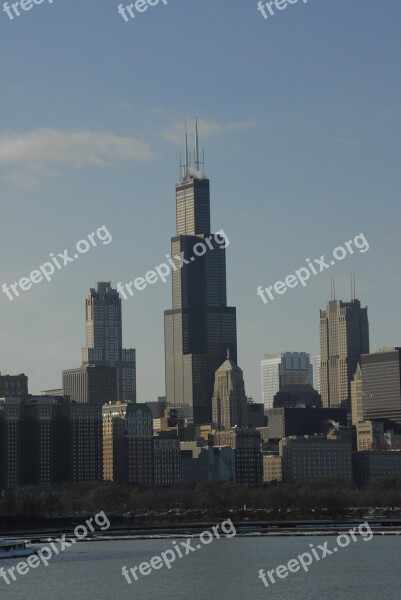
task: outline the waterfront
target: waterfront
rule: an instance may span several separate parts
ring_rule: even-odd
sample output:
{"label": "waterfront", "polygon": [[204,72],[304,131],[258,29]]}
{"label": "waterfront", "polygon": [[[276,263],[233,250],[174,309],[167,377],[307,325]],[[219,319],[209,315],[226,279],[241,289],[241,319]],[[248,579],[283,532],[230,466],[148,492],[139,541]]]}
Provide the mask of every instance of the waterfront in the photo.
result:
{"label": "waterfront", "polygon": [[[259,569],[272,569],[309,550],[311,542],[316,546],[325,540],[320,536],[284,537],[241,537],[217,540],[207,546],[175,562],[170,570],[165,567],[128,585],[121,573],[122,566],[133,567],[172,547],[172,539],[83,542],[69,548],[62,555],[54,557],[47,568],[42,565],[8,586],[0,579],[1,595],[11,600],[41,600],[45,597],[54,597],[60,600],[90,600],[97,598],[126,600],[130,599],[145,600],[153,596],[167,600],[184,600],[193,595],[202,600],[208,600],[211,594],[224,600],[241,600],[245,597],[260,600],[264,598],[283,598],[287,600],[328,599],[355,600],[363,594],[364,600],[374,600],[381,595],[392,597],[398,584],[398,558],[400,543],[399,536],[377,536],[366,543],[361,539],[322,561],[311,565],[309,572],[292,573],[267,589],[258,577]],[[18,560],[0,561],[0,567],[7,569],[17,564]]]}

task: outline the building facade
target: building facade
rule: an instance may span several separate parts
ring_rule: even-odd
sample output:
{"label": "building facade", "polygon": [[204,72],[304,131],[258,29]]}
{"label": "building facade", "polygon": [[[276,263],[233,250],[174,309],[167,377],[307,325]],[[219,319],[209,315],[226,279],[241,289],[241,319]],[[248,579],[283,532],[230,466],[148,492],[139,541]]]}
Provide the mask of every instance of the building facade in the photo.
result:
{"label": "building facade", "polygon": [[85,307],[86,311],[86,346],[82,351],[82,366],[93,365],[114,367],[116,371],[117,400],[123,402],[136,402],[136,366],[135,349],[123,349],[122,344],[122,310],[121,299],[117,290],[113,289],[110,282],[97,282],[95,288],[91,288],[86,297]]}
{"label": "building facade", "polygon": [[229,429],[236,426],[243,427],[247,427],[247,399],[245,393],[245,388],[242,370],[238,366],[235,362],[231,360],[228,351],[227,358],[224,362],[217,370],[215,374],[215,378],[214,391],[212,401],[212,416],[213,422],[219,430]]}
{"label": "building facade", "polygon": [[154,456],[154,484],[156,488],[168,488],[179,485],[182,480],[181,451],[180,440],[175,432],[165,431],[161,431],[153,438]]}
{"label": "building facade", "polygon": [[25,374],[13,375],[2,375],[0,372],[0,398],[7,397],[22,398],[28,396],[28,378]]}
{"label": "building facade", "polygon": [[[176,218],[177,232],[171,241],[171,255],[175,261],[172,273],[172,309],[164,312],[165,336],[165,370],[167,406],[178,410],[180,415],[196,423],[212,422],[212,401],[215,372],[224,360],[228,347],[233,361],[237,359],[236,309],[227,306],[225,248],[228,244],[227,238],[220,233],[211,235],[210,214],[210,181],[201,174],[199,160],[195,160],[195,170],[190,168],[187,148],[182,180],[176,186]],[[176,258],[185,257],[181,265]]]}
{"label": "building facade", "polygon": [[321,433],[325,434],[332,426],[333,421],[343,427],[347,426],[347,413],[346,409],[310,408],[274,408],[268,410],[268,432],[270,440],[279,440],[286,437],[300,435],[312,435]]}
{"label": "building facade", "polygon": [[310,355],[303,352],[285,352],[277,354],[265,354],[261,362],[261,374],[262,400],[266,411],[273,406],[274,396],[281,388],[287,385],[298,384],[306,384],[313,385],[313,367],[310,361]]}
{"label": "building facade", "polygon": [[354,299],[349,302],[344,302],[340,300],[332,300],[327,303],[326,309],[320,311],[320,391],[324,407],[344,407],[351,410],[351,382],[356,371],[361,355],[369,352],[369,329],[367,308],[361,308],[360,300]]}
{"label": "building facade", "polygon": [[302,480],[325,477],[338,477],[351,484],[353,480],[352,463],[352,447],[349,442],[340,440],[329,440],[322,436],[314,436],[312,437],[291,437],[282,439],[279,444],[279,450],[282,461],[282,468],[283,480],[285,483],[292,484]]}
{"label": "building facade", "polygon": [[122,482],[146,488],[154,486],[154,467],[153,458],[154,452],[153,441],[152,412],[145,404],[123,403],[117,403],[104,406],[102,410],[103,418],[103,476],[105,480]]}
{"label": "building facade", "polygon": [[11,489],[26,485],[34,485],[46,488],[59,483],[79,483],[102,480],[102,457],[101,408],[95,405],[75,404],[63,397],[31,396],[27,398],[5,398],[0,403],[0,489]]}
{"label": "building facade", "polygon": [[361,406],[357,415],[364,420],[377,419],[388,419],[401,424],[401,348],[394,348],[392,349],[386,349],[375,353],[362,355],[360,360],[361,374],[361,392],[360,396],[356,396],[356,400]]}
{"label": "building facade", "polygon": [[109,402],[117,402],[117,392],[116,371],[115,367],[91,364],[74,369],[64,370],[62,373],[62,382],[63,396],[69,396],[72,401],[81,404],[94,404],[101,406]]}

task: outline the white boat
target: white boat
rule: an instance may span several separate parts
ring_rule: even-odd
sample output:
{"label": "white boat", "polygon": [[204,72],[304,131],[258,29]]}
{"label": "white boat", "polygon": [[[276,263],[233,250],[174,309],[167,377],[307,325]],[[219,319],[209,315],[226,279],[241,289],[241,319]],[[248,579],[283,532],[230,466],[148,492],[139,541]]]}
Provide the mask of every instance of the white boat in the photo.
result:
{"label": "white boat", "polygon": [[9,558],[13,558],[27,556],[37,553],[39,549],[38,547],[30,546],[27,547],[28,541],[24,540],[0,540],[0,560]]}

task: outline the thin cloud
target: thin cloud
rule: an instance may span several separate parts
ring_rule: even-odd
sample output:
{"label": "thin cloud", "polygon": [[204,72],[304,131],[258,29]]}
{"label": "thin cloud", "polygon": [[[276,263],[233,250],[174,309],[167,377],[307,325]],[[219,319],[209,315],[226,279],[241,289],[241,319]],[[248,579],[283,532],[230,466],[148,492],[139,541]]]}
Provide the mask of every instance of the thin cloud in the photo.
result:
{"label": "thin cloud", "polygon": [[131,137],[121,136],[107,132],[93,132],[80,130],[71,132],[51,129],[40,129],[21,133],[8,133],[0,135],[0,165],[6,166],[12,165],[32,171],[41,172],[51,164],[81,167],[89,165],[106,166],[121,160],[133,160],[140,161],[149,160],[152,155],[149,145],[142,141]]}

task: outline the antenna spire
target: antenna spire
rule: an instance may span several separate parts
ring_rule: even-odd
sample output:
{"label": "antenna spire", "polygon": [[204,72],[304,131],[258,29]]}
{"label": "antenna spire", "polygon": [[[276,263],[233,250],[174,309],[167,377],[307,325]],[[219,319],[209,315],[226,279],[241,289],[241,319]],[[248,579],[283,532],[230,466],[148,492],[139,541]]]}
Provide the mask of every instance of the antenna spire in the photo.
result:
{"label": "antenna spire", "polygon": [[199,171],[200,162],[199,157],[199,145],[198,126],[198,119],[196,116],[195,125],[195,168]]}
{"label": "antenna spire", "polygon": [[189,167],[188,148],[188,141],[187,124],[187,120],[185,116],[185,172],[184,174],[186,179],[188,176]]}

